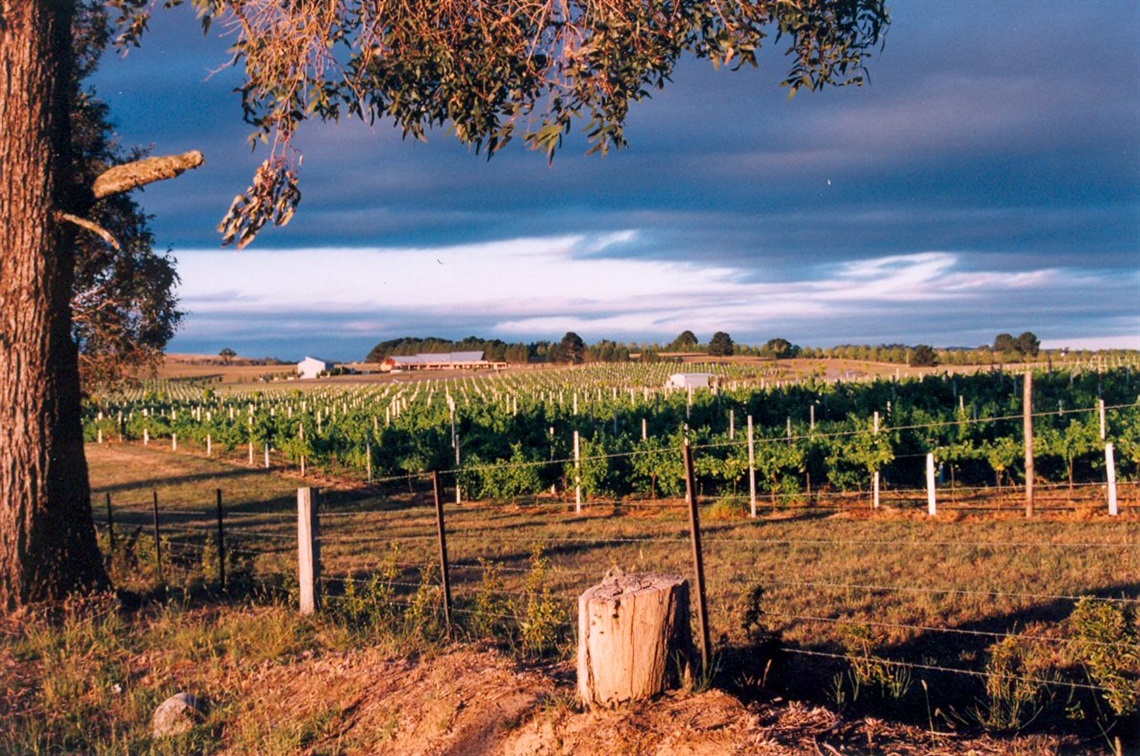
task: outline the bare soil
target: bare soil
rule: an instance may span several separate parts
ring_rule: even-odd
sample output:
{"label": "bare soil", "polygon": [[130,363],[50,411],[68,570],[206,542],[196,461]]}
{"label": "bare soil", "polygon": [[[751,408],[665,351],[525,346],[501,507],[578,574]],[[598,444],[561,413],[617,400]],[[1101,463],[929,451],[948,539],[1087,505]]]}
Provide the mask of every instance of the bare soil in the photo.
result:
{"label": "bare soil", "polygon": [[429,658],[394,658],[377,650],[350,651],[282,666],[267,664],[241,681],[245,717],[261,722],[319,720],[325,733],[308,745],[307,753],[330,752],[423,755],[498,754],[514,756],[544,754],[831,754],[878,753],[909,754],[1015,754],[1078,752],[1082,745],[1042,736],[1005,739],[967,738],[887,723],[873,718],[848,719],[828,709],[778,700],[748,705],[724,691],[671,692],[655,700],[616,710],[582,711],[573,701],[573,669],[566,665],[527,669],[494,651],[457,647]]}

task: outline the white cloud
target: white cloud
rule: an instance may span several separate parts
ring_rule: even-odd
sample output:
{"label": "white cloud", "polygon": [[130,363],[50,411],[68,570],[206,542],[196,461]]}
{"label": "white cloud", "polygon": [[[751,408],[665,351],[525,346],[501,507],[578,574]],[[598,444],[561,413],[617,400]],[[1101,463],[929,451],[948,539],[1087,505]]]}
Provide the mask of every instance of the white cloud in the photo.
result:
{"label": "white cloud", "polygon": [[[1026,319],[1013,300],[1027,296],[1049,303],[1078,291],[1095,292],[1107,282],[1052,267],[1013,273],[984,269],[985,259],[972,258],[968,267],[958,253],[931,251],[838,263],[808,271],[798,280],[765,281],[760,270],[704,264],[701,259],[679,262],[616,257],[625,243],[637,243],[637,232],[624,231],[613,234],[531,238],[429,249],[339,248],[282,251],[258,250],[226,255],[211,250],[178,253],[184,306],[191,312],[184,334],[197,339],[262,331],[268,336],[383,338],[407,331],[425,335],[459,330],[522,340],[553,337],[572,329],[587,338],[655,339],[688,329],[707,334],[719,329],[743,335],[785,327],[825,337],[840,325],[889,323],[906,327],[899,340],[929,338],[949,316],[985,310],[1000,313],[999,322]],[[1114,334],[1135,332],[1140,318],[1114,326]],[[1049,331],[1056,333],[1088,331],[1087,324]],[[945,343],[956,343],[954,334],[946,334]],[[1035,321],[1025,325],[1045,332]]]}

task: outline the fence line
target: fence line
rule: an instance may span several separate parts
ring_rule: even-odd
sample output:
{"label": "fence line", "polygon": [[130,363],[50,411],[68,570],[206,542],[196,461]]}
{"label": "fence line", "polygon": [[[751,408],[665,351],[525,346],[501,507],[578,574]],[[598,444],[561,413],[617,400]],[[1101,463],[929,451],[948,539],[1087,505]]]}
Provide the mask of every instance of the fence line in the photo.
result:
{"label": "fence line", "polygon": [[[1121,549],[1128,551],[1140,549],[1140,544],[1097,541],[1064,542],[990,541],[907,540],[868,538],[853,539],[736,537],[709,532],[701,545],[699,522],[694,518],[691,523],[693,538],[682,535],[623,535],[598,538],[578,535],[543,536],[542,543],[599,546],[641,546],[657,543],[676,545],[692,541],[696,574],[701,574],[701,548],[746,546],[751,548],[808,546],[858,549],[891,547],[900,549],[927,548],[1097,550]],[[490,533],[496,542],[511,544],[536,542],[536,538],[499,532],[493,527],[444,530],[443,509],[436,490],[438,533],[435,537],[428,532],[433,520],[425,510],[422,530],[409,525],[376,535],[361,534],[349,535],[327,530],[322,534],[318,524],[323,517],[359,532],[363,522],[406,511],[390,508],[321,511],[314,503],[311,544],[314,563],[307,585],[303,572],[300,578],[302,596],[309,595],[314,610],[319,607],[321,585],[341,586],[370,584],[373,578],[334,574],[321,576],[321,546],[329,558],[333,548],[408,541],[426,543],[450,535],[456,542],[485,541]],[[254,512],[231,516],[223,510],[221,489],[217,491],[216,528],[207,519],[211,513],[206,511],[194,514],[201,523],[169,522],[162,524],[167,534],[196,536],[205,542],[181,541],[179,547],[204,554],[210,547],[209,538],[216,535],[218,585],[226,590],[226,550],[228,541],[229,552],[247,555],[298,553],[287,545],[277,549],[252,548],[244,539],[297,544],[301,554],[305,554],[303,532],[297,536],[264,530],[265,526],[286,525],[286,518],[267,522]],[[951,595],[1041,601],[1095,601],[1124,606],[1140,604],[1140,597],[1113,597],[957,588],[941,588],[818,580],[789,580],[771,576],[761,582],[767,587],[852,591],[921,595]],[[770,611],[765,614],[795,622],[870,626],[926,633],[1002,639],[1014,638],[1045,642],[1043,637],[1024,634],[838,617],[827,617],[791,612]],[[123,523],[123,513],[140,518],[150,513],[140,507],[113,507],[108,493],[106,522],[113,558],[115,526],[144,528],[137,522]],[[425,583],[404,578],[404,573],[423,566],[377,561],[365,569],[399,568],[399,579],[384,580],[385,585],[411,591],[421,589]],[[914,670],[925,670],[985,677],[987,672],[875,658],[880,662]],[[484,564],[452,559],[442,553],[442,573],[446,576],[448,566],[461,570],[487,569]],[[469,504],[450,507],[451,516],[473,514],[481,516],[496,508]],[[788,645],[787,652],[850,661],[851,657]],[[551,577],[598,577],[597,571],[556,568],[551,569]],[[1099,686],[1026,678],[1025,682],[1101,691]],[[702,606],[698,611],[705,639],[701,644],[707,668],[709,651],[707,615]],[[494,566],[495,571],[518,575],[532,572],[525,567]],[[154,493],[155,545],[161,542],[157,497]],[[444,583],[445,614],[450,627],[451,598],[449,586]],[[689,501],[695,505],[691,459],[688,464]],[[392,477],[398,482],[422,481],[426,475]],[[664,449],[634,453],[663,455],[676,451]],[[470,594],[470,581],[465,581],[459,594]],[[673,557],[679,565],[685,562],[678,548]],[[500,591],[503,595],[526,596],[525,592]],[[598,459],[634,454],[628,453],[583,458]],[[391,601],[396,605],[412,605],[397,598]],[[728,583],[735,577],[717,576]],[[570,504],[563,502],[558,505],[564,511]],[[508,463],[488,467],[516,466]],[[184,515],[184,511],[166,513]],[[591,518],[574,518],[588,522]],[[533,464],[554,464],[547,461]]]}

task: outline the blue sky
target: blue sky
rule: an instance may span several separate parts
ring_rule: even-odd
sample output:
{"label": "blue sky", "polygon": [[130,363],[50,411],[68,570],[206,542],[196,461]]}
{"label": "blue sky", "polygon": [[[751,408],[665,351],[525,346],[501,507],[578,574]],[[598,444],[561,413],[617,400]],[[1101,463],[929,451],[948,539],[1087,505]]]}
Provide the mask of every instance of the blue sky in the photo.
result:
{"label": "blue sky", "polygon": [[404,140],[389,124],[308,124],[301,133],[303,202],[289,227],[267,230],[244,252],[220,248],[216,225],[266,153],[250,150],[223,39],[205,38],[186,9],[158,13],[142,46],[120,59],[108,53],[94,84],[111,106],[124,144],[152,145],[157,155],[201,149],[206,166],[141,193],[160,243],[177,257],[186,322],[171,351],[214,353],[226,346],[250,356],[360,358],[379,340],[409,335],[555,341],[571,329],[587,340],[668,341],[687,328],[706,341],[718,329],[747,344],[782,337],[803,345],[894,342],[968,346],[991,342],[996,333],[1032,330],[1049,346],[1140,346],[1140,2],[927,1],[894,3],[885,47],[870,65],[871,85],[788,96],[778,85],[787,67],[777,49],[763,54],[760,70],[724,71],[693,61],[680,66],[671,86],[633,107],[626,132],[632,147],[603,157],[586,155],[583,138],[570,139],[552,164],[517,143],[487,162],[439,130],[425,143]]}

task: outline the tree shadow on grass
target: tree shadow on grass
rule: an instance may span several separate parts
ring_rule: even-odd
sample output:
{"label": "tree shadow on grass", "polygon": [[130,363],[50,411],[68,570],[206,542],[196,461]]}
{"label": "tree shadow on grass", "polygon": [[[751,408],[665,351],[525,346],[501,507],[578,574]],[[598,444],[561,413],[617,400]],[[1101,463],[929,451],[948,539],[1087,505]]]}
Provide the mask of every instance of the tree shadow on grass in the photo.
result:
{"label": "tree shadow on grass", "polygon": [[[1006,638],[1023,634],[1025,628],[1036,623],[1053,625],[1064,622],[1073,612],[1076,600],[1059,597],[1012,612],[916,633],[910,640],[871,649],[870,658],[887,662],[882,668],[910,676],[905,694],[896,697],[874,683],[865,682],[862,691],[853,690],[852,659],[861,661],[836,641],[782,645],[770,637],[761,642],[721,648],[718,684],[745,699],[762,700],[775,695],[843,709],[852,715],[873,717],[922,727],[937,727],[963,733],[981,733],[990,710],[986,673],[993,646]],[[1018,731],[1047,733],[1076,739],[1092,748],[1107,748],[1106,732],[1124,735],[1126,748],[1140,748],[1135,714],[1130,721],[1116,720],[1097,693],[1086,686],[1097,685],[1083,668],[1065,669],[1047,685],[1034,705],[1040,710]],[[1084,595],[1100,599],[1140,598],[1140,582],[1117,583],[1090,591]],[[1059,642],[1025,635],[1025,645]],[[1032,679],[1033,673],[1015,670],[1012,674]],[[815,621],[803,620],[805,625],[816,626]]]}

